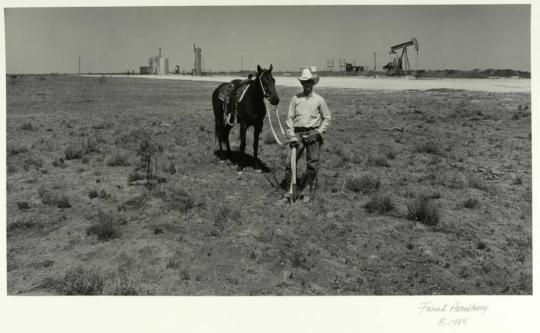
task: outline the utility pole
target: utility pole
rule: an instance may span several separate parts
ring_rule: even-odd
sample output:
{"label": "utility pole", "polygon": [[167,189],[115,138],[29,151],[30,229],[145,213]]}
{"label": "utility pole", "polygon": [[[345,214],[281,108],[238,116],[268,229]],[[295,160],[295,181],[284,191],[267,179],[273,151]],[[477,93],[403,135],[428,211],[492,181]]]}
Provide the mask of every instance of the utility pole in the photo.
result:
{"label": "utility pole", "polygon": [[81,74],[81,60],[79,55],[78,62],[78,73]]}
{"label": "utility pole", "polygon": [[376,58],[377,52],[374,52],[374,73],[376,70]]}
{"label": "utility pole", "polygon": [[241,72],[243,72],[243,58],[241,58]]}

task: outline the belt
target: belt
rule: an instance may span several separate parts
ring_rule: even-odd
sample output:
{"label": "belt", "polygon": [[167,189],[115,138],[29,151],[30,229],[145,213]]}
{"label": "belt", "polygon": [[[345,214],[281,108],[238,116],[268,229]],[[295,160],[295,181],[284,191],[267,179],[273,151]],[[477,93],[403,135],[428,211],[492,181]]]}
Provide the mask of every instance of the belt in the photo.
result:
{"label": "belt", "polygon": [[318,127],[295,127],[294,130],[295,133],[301,133],[313,131],[318,129]]}

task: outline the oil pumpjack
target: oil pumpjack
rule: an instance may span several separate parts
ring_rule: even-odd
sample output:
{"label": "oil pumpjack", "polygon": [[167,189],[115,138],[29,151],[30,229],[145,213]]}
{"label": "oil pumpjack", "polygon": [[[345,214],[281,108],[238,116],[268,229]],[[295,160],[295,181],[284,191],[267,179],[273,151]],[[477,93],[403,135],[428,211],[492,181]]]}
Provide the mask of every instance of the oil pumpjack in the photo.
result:
{"label": "oil pumpjack", "polygon": [[[412,38],[410,41],[395,45],[391,46],[389,54],[394,56],[392,62],[388,63],[382,68],[386,70],[389,75],[402,75],[406,74],[411,71],[409,60],[407,54],[407,47],[413,46],[416,52],[417,58],[417,68],[418,66],[418,53],[419,47],[417,38]],[[399,50],[401,50],[401,55],[398,55]]]}

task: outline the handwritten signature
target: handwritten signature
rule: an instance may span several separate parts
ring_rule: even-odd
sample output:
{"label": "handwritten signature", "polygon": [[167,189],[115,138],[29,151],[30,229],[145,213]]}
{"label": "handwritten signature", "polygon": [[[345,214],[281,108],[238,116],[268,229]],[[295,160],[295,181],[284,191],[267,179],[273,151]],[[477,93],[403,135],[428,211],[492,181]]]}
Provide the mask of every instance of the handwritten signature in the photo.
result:
{"label": "handwritten signature", "polygon": [[474,302],[472,303],[462,303],[457,301],[453,303],[443,303],[423,302],[419,303],[418,308],[419,314],[437,314],[441,315],[436,322],[437,325],[442,327],[447,326],[463,326],[468,324],[472,316],[475,315],[484,316],[489,308],[487,305],[478,304]]}

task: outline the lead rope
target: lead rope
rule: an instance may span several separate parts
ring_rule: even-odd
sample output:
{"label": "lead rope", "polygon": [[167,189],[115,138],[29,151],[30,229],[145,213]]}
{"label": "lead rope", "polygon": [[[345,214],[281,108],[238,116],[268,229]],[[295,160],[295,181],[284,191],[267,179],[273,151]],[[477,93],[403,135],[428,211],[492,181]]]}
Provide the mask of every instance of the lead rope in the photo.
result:
{"label": "lead rope", "polygon": [[279,115],[277,106],[276,104],[275,110],[276,116],[278,120],[278,122],[282,135],[286,136],[285,135],[285,132],[282,126]]}
{"label": "lead rope", "polygon": [[[273,135],[276,141],[279,145],[284,145],[288,143],[289,142],[282,143],[279,139],[274,129],[271,119],[271,115],[268,111],[268,103],[266,99],[264,99],[264,103],[266,112],[268,116],[268,121]],[[276,114],[277,112],[277,106],[276,108]],[[283,136],[284,134],[283,130],[282,128]],[[278,119],[279,121],[279,116]]]}

